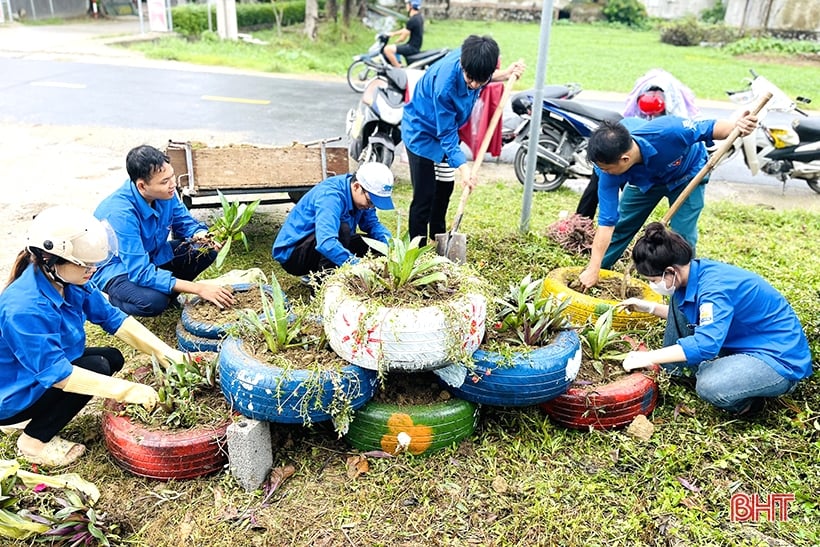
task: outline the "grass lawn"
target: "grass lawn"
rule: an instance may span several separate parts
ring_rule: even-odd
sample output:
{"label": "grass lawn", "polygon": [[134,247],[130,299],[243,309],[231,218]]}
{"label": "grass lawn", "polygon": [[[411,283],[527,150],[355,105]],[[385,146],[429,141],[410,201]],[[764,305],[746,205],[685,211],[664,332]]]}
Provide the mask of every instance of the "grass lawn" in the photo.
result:
{"label": "grass lawn", "polygon": [[[651,68],[663,68],[691,87],[697,97],[703,99],[726,99],[725,91],[740,89],[751,68],[775,83],[790,96],[805,96],[819,100],[816,82],[820,81],[820,63],[805,60],[793,55],[735,57],[716,47],[678,47],[660,43],[659,30],[636,30],[608,25],[572,24],[560,22],[552,25],[545,79],[550,83],[578,82],[585,89],[626,93],[631,90],[636,79]],[[152,58],[171,59],[202,64],[230,66],[266,72],[327,75],[344,78],[353,55],[365,52],[372,42],[374,32],[357,23],[348,28],[325,23],[321,25],[317,42],[309,42],[298,28],[284,28],[280,35],[271,30],[253,31],[253,37],[269,42],[268,45],[201,40],[193,41],[173,37],[130,45]],[[469,34],[490,34],[500,43],[503,65],[522,57],[529,68],[515,88],[524,89],[534,86],[540,35],[539,23],[456,21],[445,20],[426,22],[424,48],[457,47]]]}
{"label": "grass lawn", "polygon": [[[369,472],[354,480],[347,477],[346,458],[354,452],[324,423],[309,427],[272,425],[275,466],[294,465],[296,473],[268,497],[261,491],[246,494],[226,472],[198,480],[164,483],[133,477],[115,465],[101,440],[99,404],[69,425],[63,436],[88,443],[89,453],[69,470],[95,482],[103,493],[97,508],[121,526],[121,535],[134,545],[157,547],[184,545],[223,547],[302,545],[560,545],[564,546],[617,545],[806,545],[820,545],[820,476],[816,469],[820,454],[820,387],[816,375],[790,395],[771,402],[764,413],[748,421],[736,420],[700,401],[694,393],[674,384],[663,387],[657,410],[650,417],[657,430],[649,441],[641,442],[620,432],[570,431],[554,425],[538,408],[482,408],[477,431],[461,444],[426,457],[371,458]],[[789,298],[805,325],[815,356],[820,348],[820,313],[818,307],[820,255],[808,252],[820,232],[818,216],[797,210],[782,212],[721,202],[707,204],[701,222],[700,255],[737,264],[761,273]],[[522,187],[515,180],[489,180],[474,194],[460,229],[468,238],[469,261],[499,289],[530,272],[539,278],[557,266],[582,264],[585,258],[568,255],[542,235],[561,209],[573,209],[578,195],[567,189],[535,195],[529,235],[517,234]],[[251,252],[245,254],[238,246],[224,269],[257,266],[278,276],[291,299],[307,298],[306,290],[271,261],[270,247],[283,216],[265,207],[249,224]],[[794,493],[786,521],[737,523],[730,520],[730,498],[735,492],[765,496],[771,493]],[[172,344],[179,311],[143,322]],[[408,181],[400,180],[394,195],[398,211],[406,212],[411,197]],[[0,457],[14,458],[14,437],[0,437]],[[115,340],[90,327],[90,344],[110,344]],[[396,227],[396,212],[382,215],[387,226]],[[648,340],[657,340],[658,331],[647,333]],[[6,541],[3,545],[25,545],[29,543]]]}

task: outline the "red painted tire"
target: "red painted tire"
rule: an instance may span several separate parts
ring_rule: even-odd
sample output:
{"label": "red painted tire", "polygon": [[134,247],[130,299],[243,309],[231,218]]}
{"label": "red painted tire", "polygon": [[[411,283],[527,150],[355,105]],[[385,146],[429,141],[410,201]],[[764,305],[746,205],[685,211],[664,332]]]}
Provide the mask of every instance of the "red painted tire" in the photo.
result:
{"label": "red painted tire", "polygon": [[160,480],[173,480],[197,478],[220,471],[228,461],[227,454],[226,432],[230,420],[216,427],[172,431],[164,430],[150,430],[134,422],[127,416],[121,416],[116,413],[122,406],[109,401],[103,414],[102,425],[104,440],[108,450],[118,465],[135,475]]}
{"label": "red painted tire", "polygon": [[634,372],[625,377],[605,385],[593,388],[574,385],[565,393],[540,405],[553,421],[566,427],[581,429],[606,429],[627,426],[638,414],[647,415],[653,411],[657,403],[658,393],[658,385],[654,378],[655,372],[646,373]]}

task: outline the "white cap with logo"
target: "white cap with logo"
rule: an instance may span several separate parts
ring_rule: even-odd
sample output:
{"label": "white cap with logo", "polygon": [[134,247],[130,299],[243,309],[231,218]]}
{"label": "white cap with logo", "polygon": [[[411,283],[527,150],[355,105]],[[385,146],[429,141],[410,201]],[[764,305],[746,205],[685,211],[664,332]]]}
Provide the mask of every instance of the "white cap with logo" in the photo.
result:
{"label": "white cap with logo", "polygon": [[394,205],[391,198],[394,181],[394,177],[389,167],[381,163],[375,162],[370,162],[361,165],[355,174],[355,178],[359,183],[368,193],[371,201],[376,208],[383,210],[394,210]]}

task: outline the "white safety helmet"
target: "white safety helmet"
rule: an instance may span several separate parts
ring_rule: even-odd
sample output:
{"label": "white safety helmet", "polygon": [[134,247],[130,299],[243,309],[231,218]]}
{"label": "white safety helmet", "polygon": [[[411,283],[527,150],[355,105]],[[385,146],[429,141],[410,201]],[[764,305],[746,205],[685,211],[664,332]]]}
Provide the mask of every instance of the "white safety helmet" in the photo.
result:
{"label": "white safety helmet", "polygon": [[118,251],[118,245],[115,233],[107,221],[100,221],[91,214],[79,208],[68,206],[55,206],[44,210],[35,217],[28,228],[26,247],[29,251],[38,249],[83,267],[100,267],[109,261]]}

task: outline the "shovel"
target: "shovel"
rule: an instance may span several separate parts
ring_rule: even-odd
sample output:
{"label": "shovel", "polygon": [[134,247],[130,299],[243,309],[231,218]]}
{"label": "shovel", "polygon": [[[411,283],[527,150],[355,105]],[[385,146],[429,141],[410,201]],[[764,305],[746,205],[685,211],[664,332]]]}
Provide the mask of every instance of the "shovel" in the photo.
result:
{"label": "shovel", "polygon": [[[452,228],[448,233],[435,235],[437,254],[444,256],[456,263],[462,264],[466,263],[466,235],[457,233],[471,189],[465,186],[462,192]],[[513,73],[506,83],[502,95],[490,120],[483,139],[477,152],[471,170],[471,176],[475,177],[481,164],[499,120],[517,77]]]}
{"label": "shovel", "polygon": [[[695,188],[701,183],[705,176],[711,172],[720,160],[731,147],[740,134],[740,131],[736,126],[727,138],[709,159],[704,166],[687,185],[670,207],[663,217],[661,221],[667,227],[671,219]],[[772,92],[767,92],[761,98],[751,113],[757,115],[772,97]]]}

